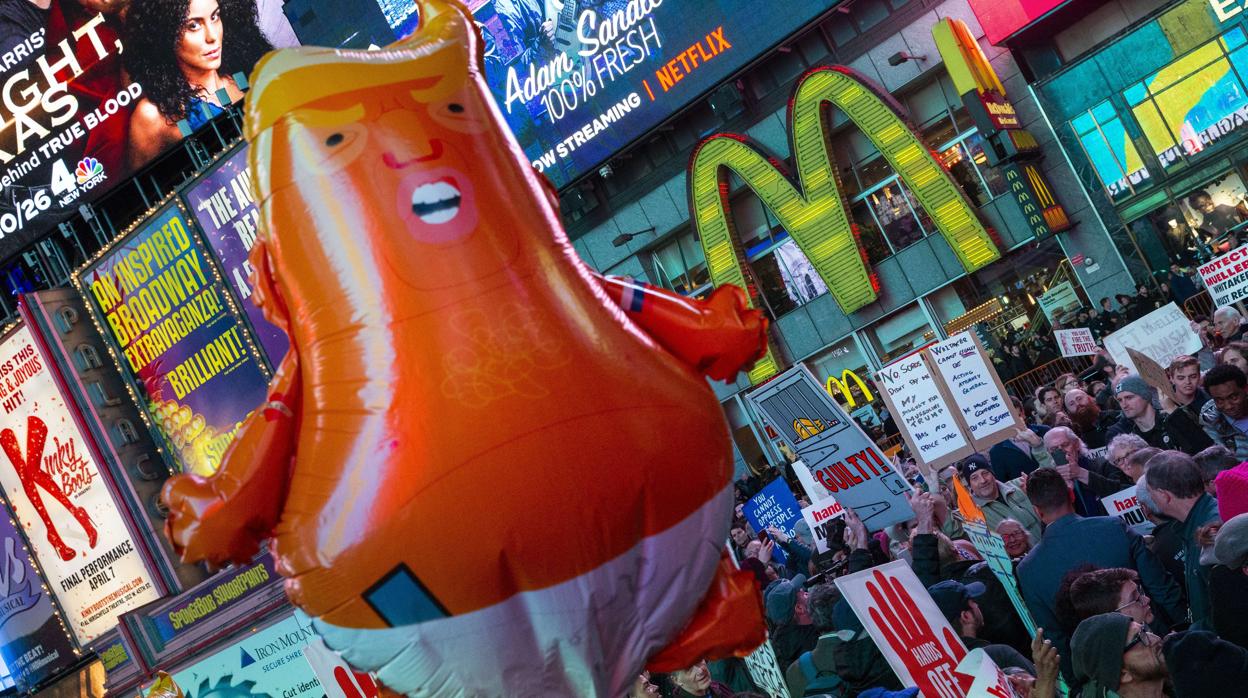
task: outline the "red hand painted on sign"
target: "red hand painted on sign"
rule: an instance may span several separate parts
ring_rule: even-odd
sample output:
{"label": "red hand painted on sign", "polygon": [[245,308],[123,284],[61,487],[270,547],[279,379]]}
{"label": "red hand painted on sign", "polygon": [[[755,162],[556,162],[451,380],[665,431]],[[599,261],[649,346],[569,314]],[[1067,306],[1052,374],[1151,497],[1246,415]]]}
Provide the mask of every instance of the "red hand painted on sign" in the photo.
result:
{"label": "red hand painted on sign", "polygon": [[905,666],[912,680],[919,686],[923,695],[939,698],[965,698],[974,679],[955,674],[954,670],[967,652],[951,629],[943,628],[943,642],[901,582],[878,571],[873,574],[874,582],[868,581],[866,587],[874,603],[869,609],[871,619],[884,635],[889,645]]}

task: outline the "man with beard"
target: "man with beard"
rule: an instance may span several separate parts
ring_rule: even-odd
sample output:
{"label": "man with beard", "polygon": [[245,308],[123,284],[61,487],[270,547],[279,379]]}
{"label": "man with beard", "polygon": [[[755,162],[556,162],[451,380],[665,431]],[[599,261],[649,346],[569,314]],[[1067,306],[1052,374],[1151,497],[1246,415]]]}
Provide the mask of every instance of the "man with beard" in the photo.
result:
{"label": "man with beard", "polygon": [[1214,444],[1186,410],[1177,410],[1169,414],[1159,413],[1152,404],[1153,392],[1152,387],[1138,375],[1130,374],[1120,380],[1115,389],[1115,396],[1122,410],[1122,416],[1107,432],[1109,440],[1121,434],[1137,434],[1151,446],[1163,449],[1177,449],[1192,455]]}
{"label": "man with beard", "polygon": [[[1172,633],[1163,640],[1137,621],[1120,613],[1114,612],[1093,616],[1080,623],[1070,642],[1076,680],[1083,684],[1082,697],[1116,695],[1122,698],[1161,698],[1166,695],[1185,696],[1236,696],[1248,679],[1248,651],[1207,632],[1191,631]],[[1167,683],[1173,692],[1167,692]]]}
{"label": "man with beard", "polygon": [[1121,413],[1114,410],[1102,410],[1095,400],[1083,390],[1077,388],[1068,391],[1063,398],[1064,407],[1071,420],[1073,430],[1088,447],[1095,450],[1105,448],[1110,440],[1109,429],[1121,419]]}

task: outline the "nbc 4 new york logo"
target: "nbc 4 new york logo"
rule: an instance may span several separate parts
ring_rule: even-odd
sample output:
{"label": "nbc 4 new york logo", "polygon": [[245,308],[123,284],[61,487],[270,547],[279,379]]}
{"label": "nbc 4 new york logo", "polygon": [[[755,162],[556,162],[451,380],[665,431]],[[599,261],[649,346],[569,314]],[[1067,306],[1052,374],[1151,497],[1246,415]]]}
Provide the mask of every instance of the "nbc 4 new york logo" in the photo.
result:
{"label": "nbc 4 new york logo", "polygon": [[81,197],[83,193],[94,188],[107,179],[104,165],[95,158],[87,156],[79,160],[72,173],[64,160],[57,160],[53,166],[52,171],[51,192],[58,197],[59,206],[67,206]]}
{"label": "nbc 4 new york logo", "polygon": [[75,172],[78,185],[84,185],[93,178],[104,173],[104,167],[95,158],[87,157],[79,161]]}

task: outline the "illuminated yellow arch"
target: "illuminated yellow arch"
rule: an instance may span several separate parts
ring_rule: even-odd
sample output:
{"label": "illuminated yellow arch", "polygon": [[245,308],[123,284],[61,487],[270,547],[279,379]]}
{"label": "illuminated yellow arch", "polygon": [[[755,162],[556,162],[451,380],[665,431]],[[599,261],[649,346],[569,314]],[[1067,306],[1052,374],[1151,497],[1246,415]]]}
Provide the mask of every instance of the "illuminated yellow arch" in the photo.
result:
{"label": "illuminated yellow arch", "polygon": [[[923,206],[968,273],[999,259],[1001,252],[965,194],[900,115],[900,109],[857,73],[842,66],[813,69],[799,80],[789,107],[789,141],[796,161],[797,179],[789,175],[783,164],[745,136],[721,134],[705,139],[691,156],[688,186],[692,216],[703,247],[713,284],[736,284],[749,289],[739,237],[728,213],[728,171],[735,172],[779,220],[811,262],[844,312],[854,312],[877,299],[878,285],[850,219],[829,145],[828,120],[831,107],[840,108],[866,135]],[[779,370],[771,353],[749,374],[755,384]]]}

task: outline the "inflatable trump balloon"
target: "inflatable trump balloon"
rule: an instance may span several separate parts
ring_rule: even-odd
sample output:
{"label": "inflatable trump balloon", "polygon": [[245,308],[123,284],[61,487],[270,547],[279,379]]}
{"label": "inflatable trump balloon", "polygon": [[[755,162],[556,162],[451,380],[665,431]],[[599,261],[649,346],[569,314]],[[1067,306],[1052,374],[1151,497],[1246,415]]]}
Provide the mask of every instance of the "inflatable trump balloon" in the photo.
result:
{"label": "inflatable trump balloon", "polygon": [[354,667],[373,672],[390,691],[425,696],[622,696],[646,662],[669,671],[709,657],[748,652],[764,640],[755,585],[720,559],[732,514],[730,440],[725,420],[704,376],[727,379],[763,355],[767,323],[736,288],[720,288],[704,302],[593,274],[578,258],[561,230],[551,196],[510,135],[480,73],[478,36],[467,10],[445,0],[423,0],[421,30],[384,51],[284,50],[266,56],[253,75],[246,126],[264,232],[252,255],[260,306],[291,335],[292,348],[272,379],[270,401],[244,424],[216,475],[175,477],[165,487],[169,535],[186,560],[246,561],[269,536],[291,601],[312,616],[324,641]]}

